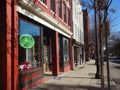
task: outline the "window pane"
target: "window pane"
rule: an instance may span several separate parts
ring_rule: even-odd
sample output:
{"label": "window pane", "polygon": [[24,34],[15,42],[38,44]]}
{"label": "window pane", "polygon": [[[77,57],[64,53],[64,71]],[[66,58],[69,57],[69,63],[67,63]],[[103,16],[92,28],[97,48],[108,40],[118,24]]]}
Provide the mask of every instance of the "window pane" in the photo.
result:
{"label": "window pane", "polygon": [[[40,27],[37,26],[33,24],[26,22],[28,21],[19,20],[19,38],[18,36],[19,40],[19,60],[20,70],[24,70],[29,69],[35,67],[39,67],[40,65]],[[31,48],[27,48],[23,46],[25,45],[28,45],[33,42],[29,40],[32,40],[27,38],[30,38],[27,36],[31,36],[29,37],[33,38],[34,42],[34,44]],[[23,40],[24,40],[23,45],[20,44],[21,40]],[[29,66],[28,66],[25,64],[29,63]],[[25,37],[22,39],[21,38],[23,36]],[[26,67],[24,66],[26,65]]]}
{"label": "window pane", "polygon": [[64,22],[66,22],[66,4],[64,0]]}
{"label": "window pane", "polygon": [[68,24],[70,27],[70,9],[68,9]]}
{"label": "window pane", "polygon": [[58,15],[61,19],[62,17],[62,1],[60,0],[58,0]]}
{"label": "window pane", "polygon": [[55,12],[55,4],[54,0],[51,0],[50,5],[51,10],[54,12]]}

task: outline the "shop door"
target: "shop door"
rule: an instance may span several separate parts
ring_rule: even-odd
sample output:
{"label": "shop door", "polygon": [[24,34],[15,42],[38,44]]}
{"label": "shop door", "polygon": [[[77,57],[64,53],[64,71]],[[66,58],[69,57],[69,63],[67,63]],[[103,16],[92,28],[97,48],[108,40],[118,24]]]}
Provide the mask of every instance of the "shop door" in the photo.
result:
{"label": "shop door", "polygon": [[49,47],[45,45],[44,46],[44,72],[47,72],[49,69]]}

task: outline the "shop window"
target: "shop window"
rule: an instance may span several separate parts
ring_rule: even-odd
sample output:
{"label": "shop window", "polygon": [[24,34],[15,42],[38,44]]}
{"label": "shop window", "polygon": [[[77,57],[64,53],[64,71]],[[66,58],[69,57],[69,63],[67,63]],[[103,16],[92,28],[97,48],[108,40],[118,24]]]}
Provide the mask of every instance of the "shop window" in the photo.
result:
{"label": "shop window", "polygon": [[59,59],[60,61],[59,62],[61,70],[63,68],[64,68],[69,65],[70,56],[69,53],[69,39],[59,34],[59,45],[58,43],[59,47],[58,49],[59,53]]}
{"label": "shop window", "polygon": [[69,59],[69,40],[67,38],[63,38],[63,54],[64,62],[68,61]]}
{"label": "shop window", "polygon": [[19,58],[18,56],[19,62],[19,67],[20,65],[19,69],[23,71],[23,70],[30,69],[36,67],[40,67],[40,63],[41,65],[40,60],[40,31],[41,31],[39,26],[33,24],[28,22],[21,19],[19,21],[19,37],[18,35],[19,41],[19,46],[18,44],[19,50],[18,48],[19,52],[18,51],[19,55]]}
{"label": "shop window", "polygon": [[55,0],[49,0],[51,1],[50,4],[50,8],[54,13],[55,11]]}

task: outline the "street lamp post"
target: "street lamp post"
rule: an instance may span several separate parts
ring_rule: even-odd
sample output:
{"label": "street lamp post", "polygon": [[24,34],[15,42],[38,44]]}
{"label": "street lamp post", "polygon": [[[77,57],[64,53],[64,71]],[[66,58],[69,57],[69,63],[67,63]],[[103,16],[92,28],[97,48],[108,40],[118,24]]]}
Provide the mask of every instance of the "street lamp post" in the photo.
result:
{"label": "street lamp post", "polygon": [[97,28],[96,15],[97,11],[96,10],[96,0],[94,0],[94,13],[95,27],[95,35],[96,39],[95,37],[96,41],[95,39],[96,43],[96,73],[95,77],[96,79],[100,79],[100,65],[98,51],[98,33]]}
{"label": "street lamp post", "polygon": [[105,24],[105,37],[106,49],[106,55],[107,67],[107,74],[108,86],[108,90],[110,90],[110,74],[109,65],[108,52],[108,42],[107,44],[108,40],[107,41],[108,31],[107,33],[108,29],[106,23],[107,25],[107,21]]}

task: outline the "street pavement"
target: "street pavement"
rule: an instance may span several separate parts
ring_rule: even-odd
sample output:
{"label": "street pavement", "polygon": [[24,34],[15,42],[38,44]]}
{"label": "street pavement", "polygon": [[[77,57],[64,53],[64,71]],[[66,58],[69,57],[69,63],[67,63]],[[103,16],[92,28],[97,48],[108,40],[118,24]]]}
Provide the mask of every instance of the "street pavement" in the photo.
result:
{"label": "street pavement", "polygon": [[[84,64],[77,67],[75,67],[75,69],[68,72],[62,73],[58,76],[55,76],[47,77],[47,81],[46,79],[45,83],[41,84],[38,85],[29,89],[30,90],[101,90],[101,80],[99,79],[95,79],[96,68],[95,61],[93,60],[91,60],[89,61]],[[119,90],[112,80],[111,78],[111,90]],[[103,90],[108,90],[107,85],[107,77],[106,70],[104,71],[105,75],[105,79],[104,77],[105,83],[104,81],[105,85],[105,89]],[[106,67],[106,65],[103,66]]]}
{"label": "street pavement", "polygon": [[119,89],[120,90],[120,59],[116,58],[112,58],[114,59],[110,59],[109,68],[110,66],[110,71],[112,79],[116,85]]}

